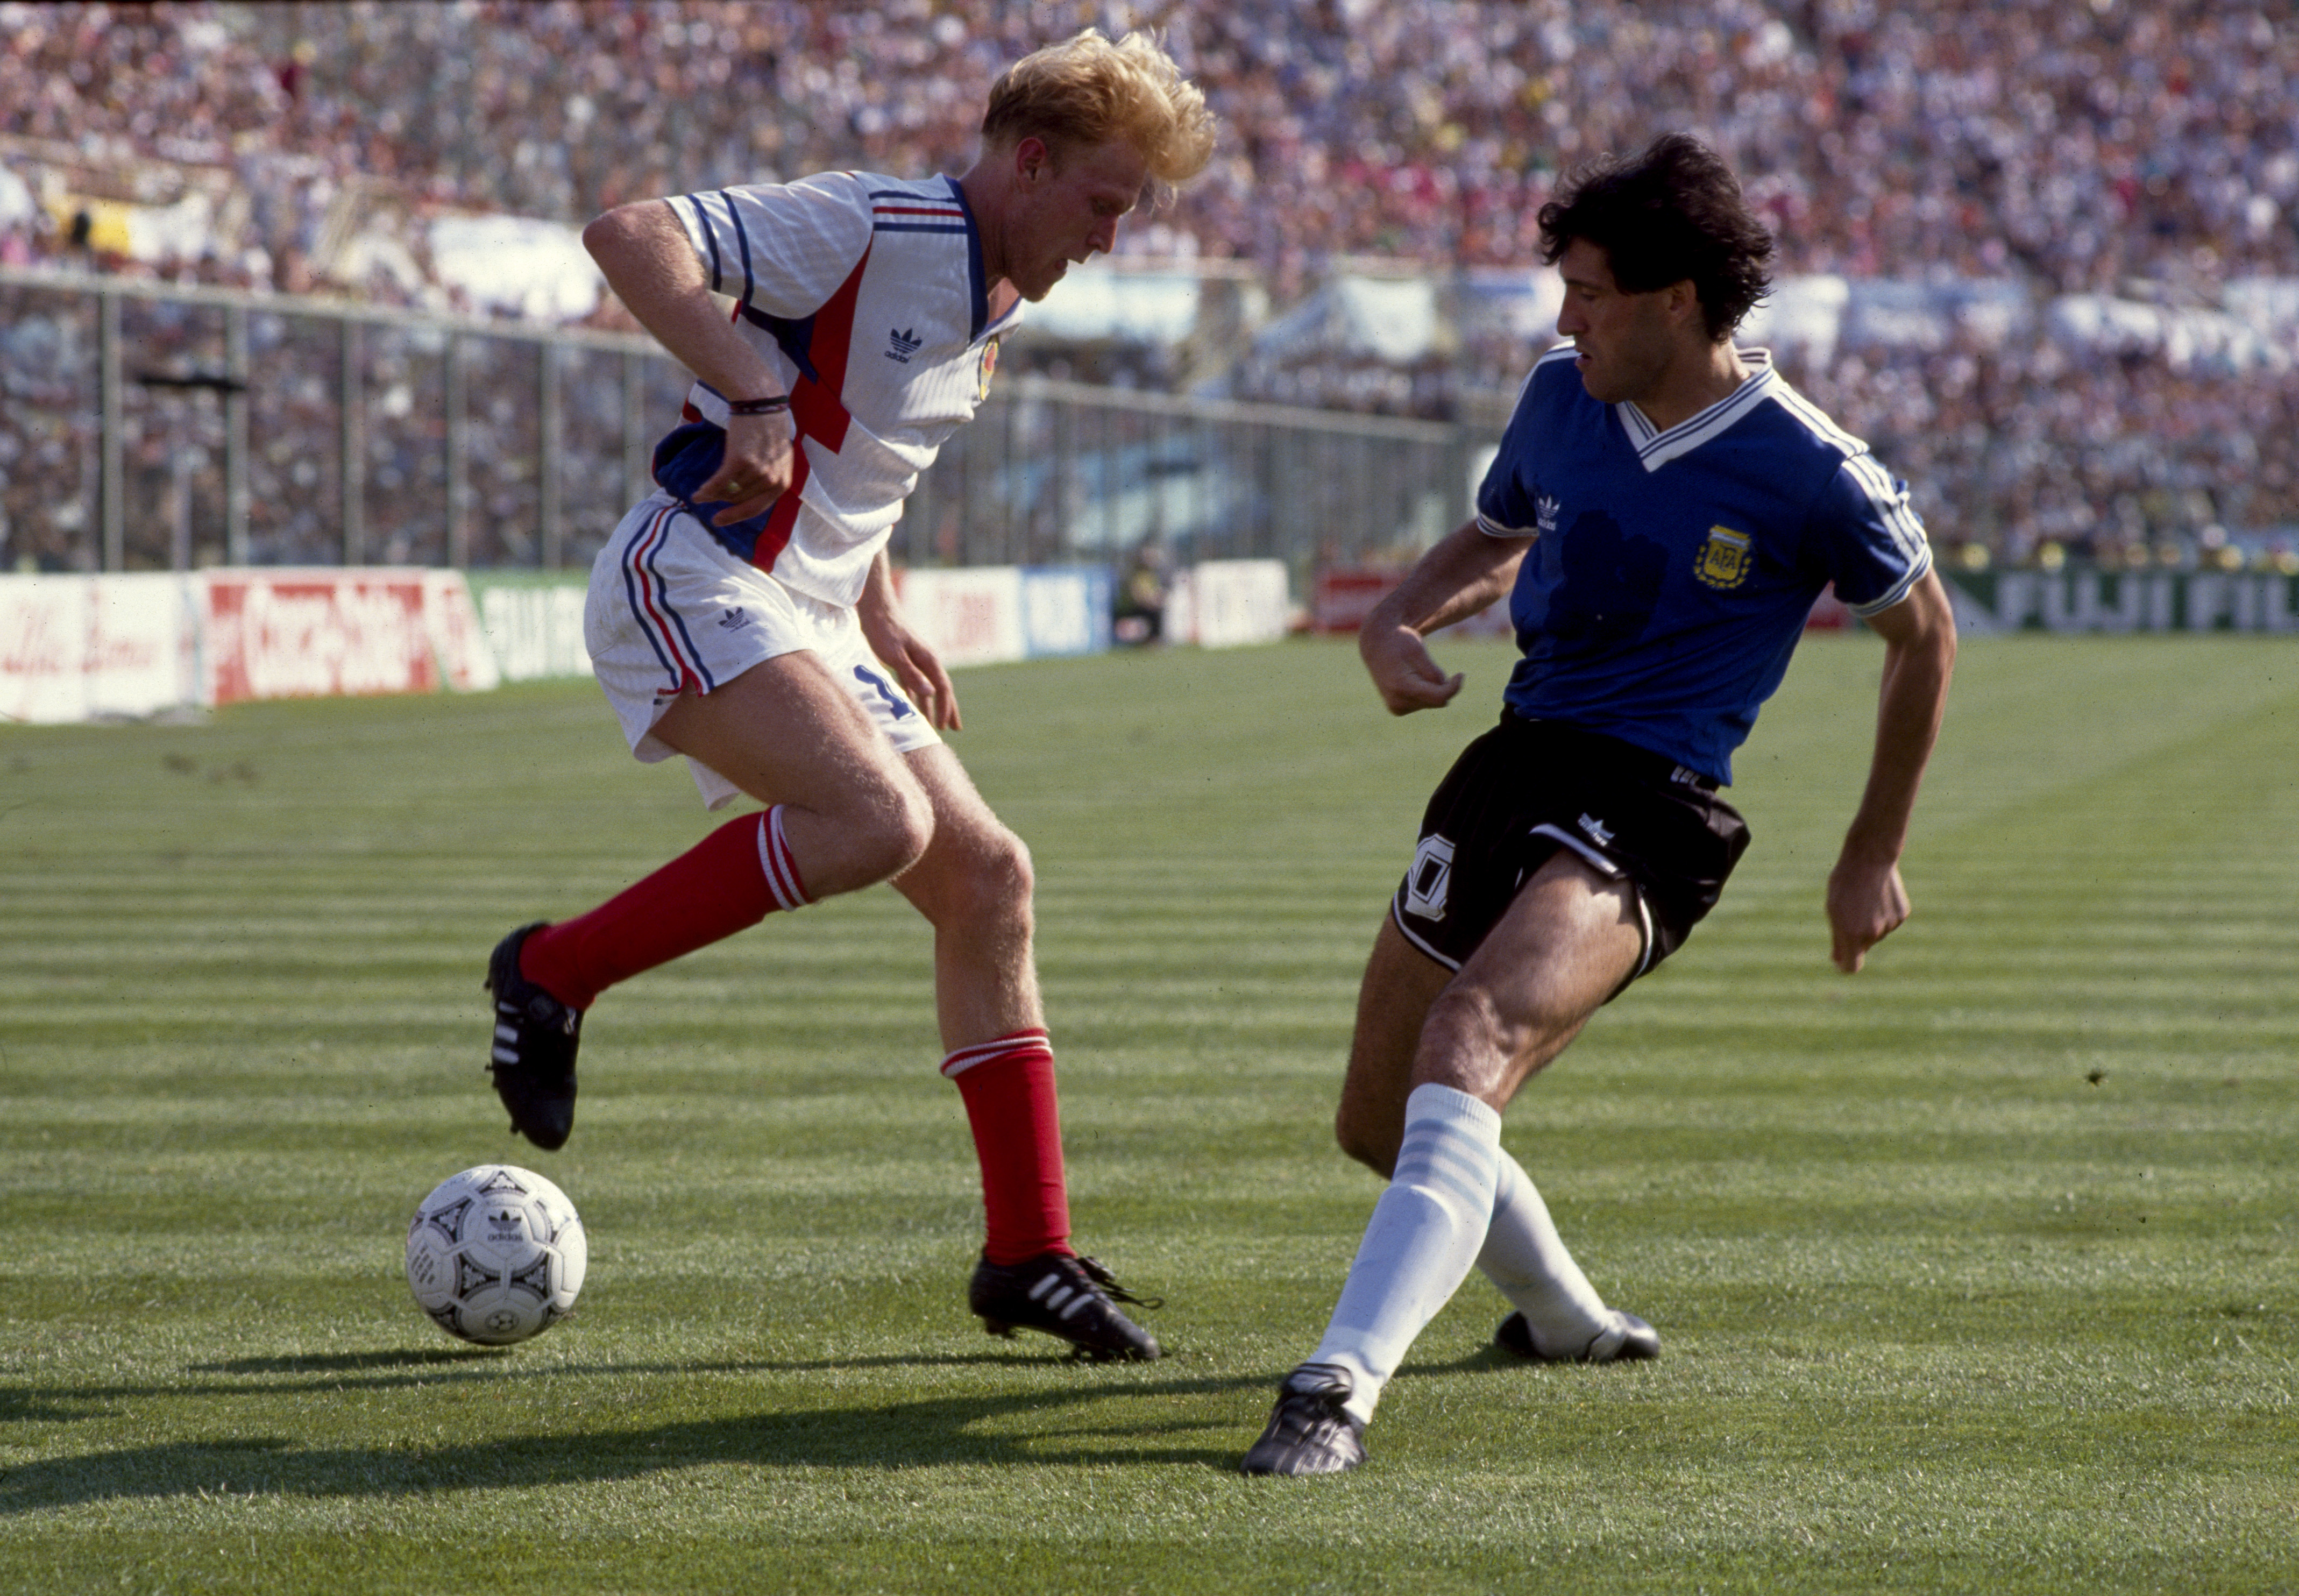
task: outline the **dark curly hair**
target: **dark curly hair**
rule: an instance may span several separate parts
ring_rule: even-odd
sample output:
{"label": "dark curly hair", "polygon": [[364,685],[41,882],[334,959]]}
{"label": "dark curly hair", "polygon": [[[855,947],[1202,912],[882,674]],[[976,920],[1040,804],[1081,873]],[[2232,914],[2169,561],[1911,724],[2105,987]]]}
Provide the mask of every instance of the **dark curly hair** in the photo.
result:
{"label": "dark curly hair", "polygon": [[1570,171],[1559,194],[1538,212],[1545,263],[1555,264],[1576,237],[1604,250],[1617,286],[1630,293],[1650,293],[1687,279],[1693,282],[1711,340],[1722,340],[1764,295],[1771,283],[1766,265],[1775,250],[1769,232],[1747,204],[1738,180],[1720,155],[1687,133],[1669,133],[1657,138],[1633,158],[1608,155]]}

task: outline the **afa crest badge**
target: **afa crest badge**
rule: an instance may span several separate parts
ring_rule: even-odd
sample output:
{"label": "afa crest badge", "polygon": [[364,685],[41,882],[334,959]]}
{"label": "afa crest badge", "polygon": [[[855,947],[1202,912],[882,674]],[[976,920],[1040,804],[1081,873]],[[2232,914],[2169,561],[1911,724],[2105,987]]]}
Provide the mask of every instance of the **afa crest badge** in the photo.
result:
{"label": "afa crest badge", "polygon": [[997,366],[1000,339],[992,338],[983,345],[978,363],[976,404],[985,400],[990,391],[993,374]]}
{"label": "afa crest badge", "polygon": [[1720,525],[1712,527],[1698,553],[1695,574],[1700,582],[1718,590],[1738,587],[1747,575],[1752,537]]}

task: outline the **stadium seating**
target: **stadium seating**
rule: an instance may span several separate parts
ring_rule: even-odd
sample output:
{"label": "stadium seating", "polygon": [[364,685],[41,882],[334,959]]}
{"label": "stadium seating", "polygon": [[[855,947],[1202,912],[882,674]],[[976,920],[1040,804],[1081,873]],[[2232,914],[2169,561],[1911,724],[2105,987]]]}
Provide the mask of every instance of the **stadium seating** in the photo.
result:
{"label": "stadium seating", "polygon": [[[2299,146],[2285,87],[2299,78],[2299,28],[2270,7],[1955,0],[1916,12],[1847,1],[1633,4],[1623,0],[1286,0],[1251,7],[1143,4],[1224,120],[1223,153],[1179,205],[1133,230],[1127,247],[1161,256],[1249,262],[1282,306],[1364,255],[1447,273],[1529,261],[1539,206],[1573,161],[1676,125],[1699,129],[1734,159],[1780,239],[1785,269],[1858,280],[2015,282],[2036,302],[2084,295],[2170,312],[2254,309],[2299,280]],[[427,220],[486,212],[572,223],[618,201],[710,184],[837,167],[948,170],[967,159],[982,89],[997,65],[1042,40],[1043,8],[1017,0],[894,0],[871,7],[773,1],[668,5],[8,6],[0,37],[0,262],[69,263],[194,280],[469,307],[431,254]],[[2268,318],[2262,361],[2181,360],[2177,345],[1952,335],[1930,346],[1850,339],[1795,353],[1790,374],[1910,478],[1938,533],[2021,560],[2048,546],[2116,552],[2299,525],[2299,410],[2292,318]],[[1519,341],[1477,339],[1434,363],[1249,362],[1233,376],[1238,396],[1432,415],[1480,415],[1523,369]]]}

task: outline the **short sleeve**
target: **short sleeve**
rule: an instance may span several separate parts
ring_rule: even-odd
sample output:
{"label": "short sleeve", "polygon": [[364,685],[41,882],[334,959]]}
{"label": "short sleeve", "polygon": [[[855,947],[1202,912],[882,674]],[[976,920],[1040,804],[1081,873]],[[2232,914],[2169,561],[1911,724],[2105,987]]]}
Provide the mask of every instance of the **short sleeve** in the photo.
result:
{"label": "short sleeve", "polygon": [[1892,478],[1872,454],[1863,453],[1848,457],[1834,474],[1814,507],[1812,531],[1819,540],[1822,560],[1838,597],[1858,616],[1872,615],[1898,603],[1931,568],[1931,553],[1923,526],[1909,503],[1906,483]]}
{"label": "short sleeve", "polygon": [[715,291],[776,318],[802,319],[821,306],[846,279],[870,244],[872,227],[871,204],[861,184],[846,174],[833,174],[793,183],[750,186],[676,195],[667,202],[679,218]]}
{"label": "short sleeve", "polygon": [[1523,387],[1498,451],[1478,490],[1476,504],[1478,526],[1487,535],[1508,539],[1536,536],[1538,527],[1537,510],[1532,499],[1537,481],[1536,443],[1540,434],[1535,412],[1535,395],[1541,368],[1538,364]]}

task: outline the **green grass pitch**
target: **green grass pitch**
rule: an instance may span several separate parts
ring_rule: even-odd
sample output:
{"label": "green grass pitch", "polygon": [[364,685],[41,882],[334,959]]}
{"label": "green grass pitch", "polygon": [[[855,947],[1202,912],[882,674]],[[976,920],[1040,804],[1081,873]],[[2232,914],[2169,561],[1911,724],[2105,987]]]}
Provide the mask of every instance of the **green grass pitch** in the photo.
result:
{"label": "green grass pitch", "polygon": [[[1756,840],[1722,906],[1670,966],[1612,1008],[1516,1104],[1506,1129],[1601,1290],[1662,1330],[1663,1359],[1633,1367],[1517,1369],[1484,1350],[1503,1303],[1477,1276],[1424,1334],[1371,1432],[1372,1464],[1344,1479],[1246,1482],[1232,1472],[1283,1370],[1314,1344],[1377,1191],[1328,1135],[1358,968],[1429,788],[1495,708],[1506,658],[1492,644],[1443,648],[1471,682],[1453,710],[1390,720],[1344,644],[1109,657],[967,672],[960,753],[1038,858],[1042,963],[1061,1063],[1078,1240],[1165,1307],[1166,1362],[1119,1369],[1067,1365],[1045,1340],[990,1341],[962,1309],[979,1201],[958,1096],[937,1075],[925,928],[884,890],[768,924],[609,995],[588,1023],[578,1129],[559,1155],[510,1139],[483,1076],[486,952],[515,922],[585,908],[712,825],[680,769],[635,766],[591,687],[236,708],[202,725],[0,730],[0,1592],[2270,1591],[2299,1587],[2298,1190],[2299,650],[2254,639],[1981,640],[1969,644],[1905,866],[1917,916],[1855,979],[1829,968],[1821,885],[1864,771],[1880,649],[1870,638],[1813,638],[1741,757],[1736,794]],[[490,1160],[532,1164],[567,1187],[591,1228],[593,1271],[576,1321],[507,1352],[451,1343],[415,1310],[398,1271],[406,1215],[438,1178]]]}

